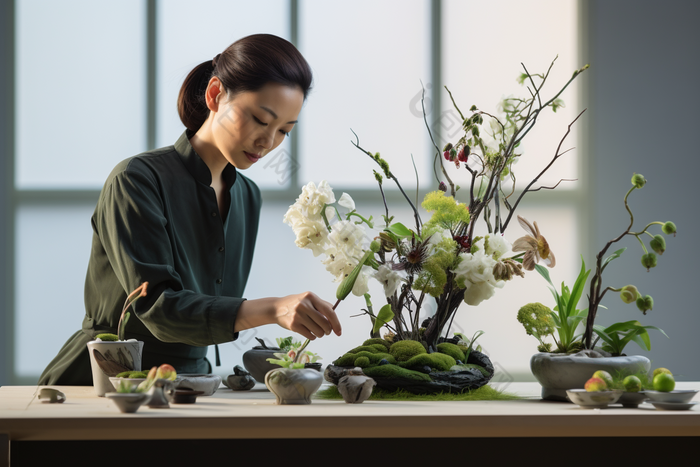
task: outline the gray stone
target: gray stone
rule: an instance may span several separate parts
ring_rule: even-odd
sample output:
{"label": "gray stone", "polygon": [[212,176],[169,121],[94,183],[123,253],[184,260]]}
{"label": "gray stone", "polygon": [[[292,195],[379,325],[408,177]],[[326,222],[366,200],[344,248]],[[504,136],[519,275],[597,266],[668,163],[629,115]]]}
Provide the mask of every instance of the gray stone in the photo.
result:
{"label": "gray stone", "polygon": [[361,403],[370,397],[373,389],[376,384],[375,380],[365,375],[360,368],[356,367],[356,368],[347,370],[346,375],[340,378],[337,387],[339,391],[346,403]]}

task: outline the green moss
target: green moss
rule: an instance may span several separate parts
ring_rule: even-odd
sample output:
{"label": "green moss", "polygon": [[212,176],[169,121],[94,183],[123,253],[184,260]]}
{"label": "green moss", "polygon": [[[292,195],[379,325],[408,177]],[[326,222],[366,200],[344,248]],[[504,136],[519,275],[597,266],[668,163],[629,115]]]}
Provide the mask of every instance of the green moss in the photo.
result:
{"label": "green moss", "polygon": [[103,341],[117,341],[119,340],[117,335],[109,333],[101,333],[103,334],[98,334],[94,337],[97,339],[101,339]]}
{"label": "green moss", "polygon": [[433,369],[440,371],[449,371],[456,363],[455,359],[448,355],[436,352],[431,354],[420,354],[413,357],[405,362],[400,362],[400,365],[405,368],[413,369],[417,369],[429,366]]}
{"label": "green moss", "polygon": [[377,345],[381,345],[382,346],[386,349],[385,352],[389,350],[391,343],[386,340],[387,339],[377,338],[372,338],[363,342],[363,346]]}
{"label": "green moss", "polygon": [[456,360],[465,361],[465,352],[458,345],[446,342],[444,342],[437,345],[437,351],[443,354],[449,355]]}
{"label": "green moss", "polygon": [[[436,394],[414,394],[404,390],[390,391],[375,388],[370,396],[369,400],[407,401],[472,401],[495,400],[519,400],[523,398],[513,393],[501,392],[487,385],[483,387],[459,393],[449,393],[445,392]],[[342,400],[342,397],[338,391],[337,386],[332,385],[313,394],[315,399],[335,400]]]}
{"label": "green moss", "polygon": [[372,353],[387,353],[388,348],[386,346],[378,344],[365,345],[354,348],[347,352],[348,353],[356,354],[360,352],[365,351]]}
{"label": "green moss", "polygon": [[127,371],[119,373],[115,376],[118,378],[147,378],[148,372],[146,371]]}
{"label": "green moss", "polygon": [[391,345],[390,350],[390,354],[394,356],[398,362],[409,360],[416,355],[427,353],[426,349],[420,342],[411,340],[402,340],[404,341],[399,341]]}
{"label": "green moss", "polygon": [[370,362],[369,358],[365,357],[366,356],[362,356],[355,359],[354,364],[356,367],[365,368],[369,366],[371,362]]}
{"label": "green moss", "polygon": [[365,375],[372,377],[400,377],[420,381],[431,381],[430,377],[426,374],[420,372],[414,371],[391,364],[387,364],[385,365],[374,366],[362,369]]}
{"label": "green moss", "polygon": [[359,357],[367,357],[371,363],[375,364],[382,360],[382,359],[386,359],[389,363],[394,363],[396,362],[395,358],[391,355],[387,353],[374,353],[367,351],[362,351],[354,354],[352,353],[347,353],[336,360],[332,364],[339,366],[350,366],[355,365],[355,360]]}

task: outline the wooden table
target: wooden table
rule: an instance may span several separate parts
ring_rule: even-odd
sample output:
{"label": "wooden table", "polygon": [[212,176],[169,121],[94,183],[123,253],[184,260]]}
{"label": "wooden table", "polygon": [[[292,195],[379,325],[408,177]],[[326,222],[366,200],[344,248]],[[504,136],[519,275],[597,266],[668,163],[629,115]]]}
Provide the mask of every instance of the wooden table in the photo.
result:
{"label": "wooden table", "polygon": [[[0,386],[0,466],[9,465],[10,451],[15,461],[15,447],[26,454],[47,445],[53,455],[60,446],[74,446],[67,441],[116,442],[120,440],[152,440],[172,440],[181,448],[185,442],[209,440],[230,440],[228,445],[244,449],[254,445],[256,450],[277,449],[286,443],[290,446],[312,445],[299,440],[316,440],[315,445],[334,446],[333,450],[345,447],[349,453],[362,444],[351,440],[386,440],[381,443],[404,441],[409,450],[417,444],[432,449],[446,439],[448,443],[469,439],[476,443],[495,442],[494,446],[506,446],[520,439],[532,443],[532,438],[560,438],[553,443],[563,447],[568,440],[624,438],[653,438],[655,442],[686,439],[695,443],[700,435],[700,408],[687,411],[661,411],[646,403],[635,409],[615,408],[587,410],[570,403],[548,402],[539,399],[540,386],[535,383],[511,383],[505,390],[525,397],[516,401],[450,402],[367,401],[358,405],[346,404],[342,401],[314,400],[310,406],[279,406],[274,404],[274,396],[258,384],[252,391],[236,392],[223,388],[210,397],[201,397],[192,405],[173,404],[167,409],[153,409],[143,406],[134,414],[121,414],[110,399],[96,396],[92,387],[56,387],[66,394],[66,403],[50,404],[37,400],[39,386]],[[678,388],[700,388],[700,383],[678,383]],[[252,440],[264,441],[256,445]]]}

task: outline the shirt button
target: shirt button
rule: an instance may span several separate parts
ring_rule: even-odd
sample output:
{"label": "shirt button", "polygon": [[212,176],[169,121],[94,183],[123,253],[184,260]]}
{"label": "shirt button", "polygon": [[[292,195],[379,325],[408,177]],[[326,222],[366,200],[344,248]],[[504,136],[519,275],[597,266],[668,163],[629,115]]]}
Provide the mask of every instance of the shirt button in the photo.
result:
{"label": "shirt button", "polygon": [[216,282],[217,284],[221,284],[222,283],[222,279],[217,279]]}
{"label": "shirt button", "polygon": [[223,252],[224,251],[224,247],[223,246],[219,248],[219,252]]}
{"label": "shirt button", "polygon": [[217,215],[217,213],[216,212],[212,212],[211,215],[212,217],[216,217]]}

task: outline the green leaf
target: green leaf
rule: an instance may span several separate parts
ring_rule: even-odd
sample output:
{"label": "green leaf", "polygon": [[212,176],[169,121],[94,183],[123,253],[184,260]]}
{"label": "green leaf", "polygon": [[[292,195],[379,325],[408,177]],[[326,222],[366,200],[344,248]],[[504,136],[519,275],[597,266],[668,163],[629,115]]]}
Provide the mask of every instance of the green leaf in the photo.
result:
{"label": "green leaf", "polygon": [[389,322],[394,318],[394,314],[391,308],[391,304],[386,304],[381,308],[376,317],[374,322],[373,333],[377,333],[381,327],[385,324]]}
{"label": "green leaf", "polygon": [[567,316],[572,314],[572,313],[576,308],[583,292],[587,278],[590,273],[590,270],[586,270],[584,261],[582,256],[582,266],[568,301],[568,305]]}
{"label": "green leaf", "polygon": [[401,238],[410,238],[414,236],[419,239],[418,235],[401,223],[398,222],[391,225],[384,230],[388,231]]}
{"label": "green leaf", "polygon": [[620,257],[622,253],[626,250],[626,247],[618,250],[605,259],[602,265],[601,272],[604,270],[608,263],[609,263],[615,259]]}
{"label": "green leaf", "polygon": [[[603,326],[599,325],[594,325],[593,328],[594,332],[605,342],[610,345],[613,349],[617,349],[617,344],[619,343],[619,339],[616,333],[608,334]],[[619,353],[618,351],[614,353]]]}

